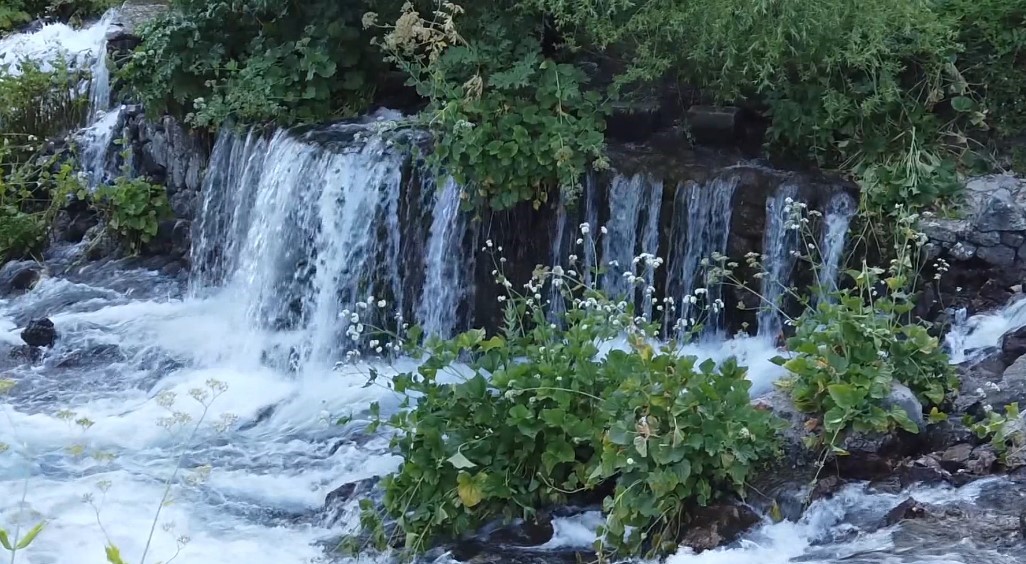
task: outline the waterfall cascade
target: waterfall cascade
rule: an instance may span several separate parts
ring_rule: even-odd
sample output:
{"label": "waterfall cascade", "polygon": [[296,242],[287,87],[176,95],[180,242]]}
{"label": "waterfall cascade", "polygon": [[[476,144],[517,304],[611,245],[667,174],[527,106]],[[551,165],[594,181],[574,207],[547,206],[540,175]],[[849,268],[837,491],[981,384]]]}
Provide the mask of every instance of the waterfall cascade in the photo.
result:
{"label": "waterfall cascade", "polygon": [[444,185],[442,190],[436,192],[430,233],[425,261],[426,277],[423,291],[417,306],[417,321],[428,335],[451,336],[459,321],[458,312],[467,292],[465,274],[469,270],[463,241],[466,230],[466,214],[460,212],[460,187],[450,179]]}
{"label": "waterfall cascade", "polygon": [[818,280],[821,296],[827,295],[837,289],[839,270],[844,266],[844,256],[850,222],[857,209],[857,204],[853,198],[844,192],[840,192],[829,200],[824,215],[824,224],[821,240],[819,245],[821,262],[818,273]]}
{"label": "waterfall cascade", "polygon": [[[705,184],[689,183],[678,186],[674,204],[674,214],[668,264],[667,293],[674,300],[679,318],[686,321],[701,316],[689,298],[694,295],[696,289],[705,288],[706,304],[721,298],[720,286],[706,283],[706,268],[713,255],[726,253],[731,224],[733,197],[740,180],[735,174],[728,172]],[[721,327],[722,315],[710,312],[705,321],[707,333],[717,333]],[[676,321],[668,318],[668,323]]]}
{"label": "waterfall cascade", "polygon": [[[118,544],[126,560],[139,561],[156,506],[163,508],[149,556],[189,563],[254,564],[325,561],[325,549],[357,524],[359,508],[353,503],[323,520],[325,496],[335,488],[391,472],[398,463],[383,437],[364,434],[371,402],[395,409],[393,392],[366,384],[369,370],[396,369],[369,363],[336,364],[351,348],[347,340],[354,327],[411,315],[439,334],[458,329],[474,289],[474,223],[458,212],[459,188],[408,178],[409,158],[374,124],[361,123],[298,131],[219,133],[204,181],[202,208],[194,228],[190,289],[183,293],[177,280],[152,271],[85,268],[75,280],[45,275],[31,291],[0,298],[0,364],[17,385],[0,398],[0,437],[11,444],[0,464],[0,496],[11,502],[0,514],[0,528],[27,517],[48,522],[36,542],[17,555],[29,562],[103,564],[106,542]],[[591,266],[619,265],[598,282],[626,291],[621,275],[639,253],[669,252],[665,285],[654,275],[645,280],[680,304],[702,287],[703,260],[727,251],[740,178],[730,169],[706,182],[677,185],[672,218],[662,217],[662,182],[642,174],[614,176],[607,185],[589,177],[581,206],[560,208],[551,245],[543,245],[541,261],[557,265],[576,244],[578,224],[587,222],[600,248],[584,244],[583,261]],[[992,481],[958,488],[920,486],[898,495],[851,484],[812,505],[799,522],[762,523],[735,545],[694,555],[683,549],[669,564],[814,561],[832,564],[860,555],[909,564],[935,561],[1018,563],[969,538],[959,520],[903,522],[882,531],[870,527],[910,494],[927,504],[985,504],[1026,494],[1005,483]],[[682,352],[719,361],[735,354],[748,369],[756,394],[771,389],[774,348],[765,338],[710,338],[681,347]],[[798,190],[785,183],[767,201],[766,269],[778,284],[789,284],[794,246],[780,208]],[[995,315],[962,320],[948,341],[964,358],[980,347],[993,347],[1004,330],[1026,323],[1023,301]],[[851,201],[838,196],[826,209],[822,280],[833,280],[841,264]],[[589,549],[602,518],[594,513],[554,519],[555,537],[535,553],[568,548]],[[61,337],[35,361],[7,354],[20,345],[20,326],[33,317],[51,317]],[[76,54],[88,35],[93,50],[106,30],[46,26],[37,34],[59,37],[60,48]],[[96,131],[116,131],[119,120],[107,113],[100,82],[92,93]],[[32,33],[0,40],[0,63],[41,43]],[[202,424],[188,439],[165,428],[170,400],[174,418]],[[173,483],[173,504],[160,504],[166,480],[175,475],[204,478]],[[103,504],[81,503],[101,483]],[[763,312],[759,330],[779,324],[779,317]],[[68,423],[68,412],[91,422],[85,430]],[[222,390],[207,404],[199,403],[204,391]],[[708,299],[718,299],[722,290],[708,286]],[[398,359],[398,370],[414,366],[411,359]],[[339,415],[352,417],[350,425],[335,425]],[[706,322],[719,333],[721,315]],[[644,296],[635,296],[646,310],[654,305]],[[668,237],[659,224],[671,224]]]}
{"label": "waterfall cascade", "polygon": [[766,226],[763,249],[763,274],[761,292],[764,303],[758,314],[758,334],[765,338],[774,339],[782,332],[781,308],[785,307],[784,301],[791,285],[791,275],[795,262],[799,235],[793,220],[791,206],[798,194],[798,187],[792,184],[783,184],[766,202]]}

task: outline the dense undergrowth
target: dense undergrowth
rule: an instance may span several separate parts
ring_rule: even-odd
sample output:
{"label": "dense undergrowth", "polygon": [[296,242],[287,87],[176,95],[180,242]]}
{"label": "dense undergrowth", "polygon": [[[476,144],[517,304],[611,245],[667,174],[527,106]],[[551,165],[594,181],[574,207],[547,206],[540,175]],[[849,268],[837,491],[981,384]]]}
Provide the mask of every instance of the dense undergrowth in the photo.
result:
{"label": "dense undergrowth", "polygon": [[[126,64],[123,77],[152,112],[178,112],[196,126],[215,127],[230,117],[236,122],[273,121],[284,124],[320,121],[366,111],[375,100],[395,100],[395,85],[379,78],[395,69],[417,93],[420,121],[437,133],[433,162],[465,183],[467,203],[504,208],[521,201],[543,202],[557,186],[572,192],[586,166],[602,166],[606,112],[640,100],[677,98],[679,107],[694,102],[741,105],[768,117],[768,150],[848,172],[864,183],[867,208],[887,212],[897,203],[925,208],[958,193],[957,171],[990,156],[987,148],[997,137],[1019,134],[1026,117],[1021,91],[1025,69],[1024,7],[1016,0],[871,0],[855,3],[844,0],[738,0],[654,1],[538,0],[459,5],[443,1],[353,0],[280,5],[266,0],[175,0],[173,12],[145,28],[144,42]],[[239,23],[227,31],[222,24],[229,13]]]}
{"label": "dense undergrowth", "polygon": [[[501,272],[505,261],[497,257],[495,274],[505,313],[502,328],[491,334],[475,329],[450,339],[424,338],[418,327],[394,333],[361,324],[373,300],[343,315],[351,321],[350,337],[366,341],[368,350],[399,350],[423,362],[416,370],[389,377],[372,371],[369,383],[385,386],[403,399],[395,414],[382,414],[376,406],[371,430],[394,430],[392,445],[403,460],[397,472],[383,479],[384,508],[363,501],[363,534],[346,540],[346,549],[401,547],[411,557],[440,544],[456,541],[493,523],[543,519],[552,508],[600,502],[604,520],[594,547],[601,559],[673,553],[701,507],[758,494],[749,488],[754,474],[777,460],[783,421],[751,402],[748,370],[732,359],[717,363],[685,354],[680,347],[701,335],[704,319],[723,310],[703,287],[687,297],[697,318],[669,341],[659,320],[662,311],[673,316],[676,306],[670,298],[649,309],[643,301],[607,295],[588,282],[587,267],[571,256],[568,268],[538,268],[527,285],[515,285]],[[894,245],[899,258],[888,268],[865,267],[845,274],[851,283],[838,290],[794,295],[806,306],[785,320],[796,329],[777,361],[789,374],[778,382],[799,410],[810,415],[804,447],[819,453],[821,468],[828,459],[849,454],[841,446],[852,433],[924,432],[914,421],[948,408],[958,385],[945,352],[926,328],[909,320],[911,281],[918,270],[919,236],[906,218],[904,236]],[[654,295],[646,280],[663,261],[643,254],[623,274],[634,295]],[[911,413],[889,401],[898,385],[906,386],[921,399],[924,413]],[[720,257],[709,280],[731,282],[736,263]],[[799,205],[792,216],[803,236],[812,236]],[[595,245],[590,226],[583,225],[578,245]]]}
{"label": "dense undergrowth", "polygon": [[64,138],[85,123],[89,97],[80,94],[89,77],[84,71],[71,69],[66,62],[58,59],[45,68],[32,61],[21,61],[16,72],[8,68],[0,68],[0,262],[15,258],[35,256],[44,248],[56,216],[73,199],[87,202],[104,221],[114,237],[130,251],[137,251],[156,234],[159,221],[170,214],[164,188],[131,176],[129,170],[110,184],[90,191],[83,174],[78,171],[74,144]]}

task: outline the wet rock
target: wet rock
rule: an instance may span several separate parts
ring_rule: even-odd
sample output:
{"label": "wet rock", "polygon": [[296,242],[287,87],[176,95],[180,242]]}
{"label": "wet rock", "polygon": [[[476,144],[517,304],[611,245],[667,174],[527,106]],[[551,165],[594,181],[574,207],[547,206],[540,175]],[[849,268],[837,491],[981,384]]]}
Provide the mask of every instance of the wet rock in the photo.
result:
{"label": "wet rock", "polygon": [[[1000,244],[1001,240],[1000,234],[992,231],[990,232],[970,231],[966,238],[970,242],[983,247],[992,247]],[[981,253],[984,249],[980,249]]]}
{"label": "wet rock", "polygon": [[35,347],[48,347],[53,345],[57,337],[57,331],[52,321],[46,318],[32,320],[22,332],[21,337],[24,342],[30,346]]}
{"label": "wet rock", "polygon": [[947,481],[951,478],[951,474],[943,468],[938,458],[933,455],[927,455],[904,461],[897,467],[897,474],[900,478],[903,487],[907,487],[913,484],[918,483],[936,484]]}
{"label": "wet rock", "polygon": [[925,518],[928,514],[927,508],[924,505],[912,498],[907,498],[892,510],[887,513],[883,520],[883,526],[887,528],[905,520]]}
{"label": "wet rock", "polygon": [[973,445],[963,443],[951,447],[944,451],[940,456],[940,461],[943,468],[950,472],[956,472],[964,469],[972,453]]}
{"label": "wet rock", "polygon": [[971,443],[977,439],[970,429],[963,423],[959,417],[949,417],[948,420],[932,424],[927,427],[925,431],[925,447],[933,451],[942,451],[952,446],[962,443]]}
{"label": "wet rock", "polygon": [[1015,233],[1005,232],[1000,234],[1000,243],[1005,246],[1017,249],[1023,245],[1026,241],[1026,237],[1021,234]]}
{"label": "wet rock", "polygon": [[1017,254],[1016,250],[1002,246],[995,246],[993,247],[979,247],[976,252],[976,256],[988,263],[997,266],[1011,266],[1016,260]]}
{"label": "wet rock", "polygon": [[348,522],[353,519],[358,519],[359,513],[358,500],[363,499],[371,499],[376,501],[380,494],[376,487],[381,478],[375,477],[343,484],[326,495],[323,511],[325,523],[330,527],[340,523]]}
{"label": "wet rock", "polygon": [[109,364],[115,362],[120,362],[126,359],[125,355],[117,345],[109,344],[104,344],[72,350],[61,355],[52,365],[56,368],[62,368],[66,369],[101,364]]}
{"label": "wet rock", "polygon": [[1026,326],[1006,333],[1001,337],[1001,358],[1006,367],[1012,364],[1016,360],[1026,354]]}
{"label": "wet rock", "polygon": [[39,361],[43,357],[43,352],[37,347],[26,345],[19,346],[13,347],[7,352],[7,357],[17,364],[26,363],[34,363]]}
{"label": "wet rock", "polygon": [[0,271],[0,296],[7,295],[14,293],[27,291],[33,288],[43,275],[45,269],[43,265],[33,261],[12,261],[4,264]]}
{"label": "wet rock", "polygon": [[696,105],[688,109],[686,117],[690,132],[696,142],[705,145],[728,145],[736,143],[743,135],[744,123],[742,109],[735,107],[701,106]]}
{"label": "wet rock", "polygon": [[998,459],[997,455],[992,446],[988,445],[981,445],[974,448],[971,456],[966,465],[966,469],[969,473],[977,475],[987,475],[991,473]]}
{"label": "wet rock", "polygon": [[744,532],[759,522],[760,518],[755,512],[746,506],[738,505],[715,505],[699,509],[692,513],[692,520],[680,544],[696,551],[710,550],[734,541]]}
{"label": "wet rock", "polygon": [[809,497],[809,501],[814,501],[820,499],[827,498],[833,495],[844,483],[840,477],[835,475],[831,475],[818,479]]}
{"label": "wet rock", "polygon": [[902,384],[895,382],[892,386],[891,394],[884,402],[884,406],[889,409],[894,406],[898,406],[905,412],[909,419],[915,423],[920,430],[925,429],[926,425],[926,421],[923,412],[923,406],[914,393],[907,387]]}
{"label": "wet rock", "polygon": [[536,520],[522,520],[512,525],[491,527],[482,532],[482,540],[487,543],[515,547],[532,547],[541,545],[551,540],[554,534],[554,529],[550,516],[541,513]]}
{"label": "wet rock", "polygon": [[974,245],[968,243],[958,242],[951,247],[951,254],[954,259],[960,261],[967,261],[971,259],[976,255],[977,249]]}

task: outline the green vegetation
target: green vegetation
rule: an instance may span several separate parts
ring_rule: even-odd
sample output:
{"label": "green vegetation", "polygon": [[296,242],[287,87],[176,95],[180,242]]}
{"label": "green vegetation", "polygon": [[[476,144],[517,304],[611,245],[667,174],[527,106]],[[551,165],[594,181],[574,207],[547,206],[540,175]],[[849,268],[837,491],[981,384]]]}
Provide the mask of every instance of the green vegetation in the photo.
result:
{"label": "green vegetation", "polygon": [[147,25],[143,31],[145,41],[120,71],[136,97],[154,115],[167,111],[186,115],[191,125],[214,127],[229,119],[245,122],[272,121],[286,124],[317,121],[352,115],[365,109],[375,88],[371,77],[385,67],[380,57],[368,58],[370,37],[361,30],[360,17],[373,3],[360,0],[299,2],[284,3],[274,0],[217,1],[199,0],[175,0],[175,10]]}
{"label": "green vegetation", "polygon": [[32,61],[21,62],[18,74],[0,68],[0,204],[0,261],[34,255],[42,250],[51,224],[59,211],[72,197],[91,202],[120,241],[135,253],[156,234],[157,223],[169,213],[165,189],[131,177],[129,170],[111,186],[102,187],[94,194],[90,194],[81,178],[75,173],[74,154],[56,150],[44,140],[61,137],[84,123],[88,100],[71,94],[86,77],[82,73],[70,71],[64,61],[56,60],[47,71]]}
{"label": "green vegetation", "polygon": [[[679,90],[683,101],[741,105],[769,117],[768,150],[851,173],[863,183],[867,209],[889,212],[896,203],[921,208],[958,195],[958,171],[968,164],[968,157],[994,138],[985,131],[992,126],[1000,136],[1019,133],[1024,123],[1023,5],[1016,0],[871,0],[855,3],[845,0],[716,0],[674,1],[538,0],[459,5],[440,1],[317,1],[283,6],[266,0],[224,1],[175,0],[173,12],[147,27],[144,42],[124,67],[124,77],[151,111],[181,113],[197,126],[218,127],[223,121],[297,123],[320,121],[366,111],[390,66],[399,71],[426,104],[417,120],[436,134],[431,162],[466,186],[465,204],[505,208],[522,201],[544,202],[556,187],[573,192],[587,166],[604,167],[604,114],[613,107]],[[229,16],[240,23],[227,31],[222,24]]]}
{"label": "green vegetation", "polygon": [[[396,538],[411,555],[475,530],[493,519],[535,518],[540,510],[589,496],[602,496],[606,520],[596,547],[597,553],[621,556],[672,552],[693,509],[743,491],[752,470],[776,454],[776,423],[770,414],[751,405],[746,370],[730,360],[719,365],[679,354],[676,343],[656,344],[657,326],[635,316],[632,308],[587,287],[575,271],[539,270],[520,295],[501,274],[497,282],[507,288],[503,331],[487,339],[484,330],[473,330],[448,340],[428,338],[422,347],[417,329],[408,334],[409,351],[425,355],[417,372],[396,375],[389,386],[406,399],[397,413],[381,423],[398,431],[392,443],[404,460],[398,472],[384,479],[385,511],[398,524],[390,539],[379,520],[370,515],[363,520],[382,547]],[[550,320],[540,298],[543,285],[561,288],[569,306],[557,324]],[[601,350],[626,332],[625,346]]]}
{"label": "green vegetation", "polygon": [[29,22],[36,18],[47,17],[69,22],[78,22],[98,16],[113,5],[121,3],[116,0],[6,0],[0,6],[0,36],[18,26]]}

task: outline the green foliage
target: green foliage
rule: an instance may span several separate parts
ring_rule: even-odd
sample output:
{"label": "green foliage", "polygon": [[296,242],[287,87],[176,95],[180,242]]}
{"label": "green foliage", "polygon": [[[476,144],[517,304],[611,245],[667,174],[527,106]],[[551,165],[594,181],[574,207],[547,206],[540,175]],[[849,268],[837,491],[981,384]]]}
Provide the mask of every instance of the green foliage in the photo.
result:
{"label": "green foliage", "polygon": [[943,0],[938,8],[951,18],[964,50],[959,56],[959,67],[963,68],[967,81],[983,94],[992,123],[1000,134],[1011,135],[1021,134],[1026,124],[1026,68],[1026,4],[1018,0]]}
{"label": "green foliage", "polygon": [[120,240],[126,243],[131,251],[137,252],[157,234],[159,222],[171,215],[165,187],[153,184],[142,178],[132,177],[126,174],[117,178],[113,184],[99,187],[94,195],[94,205],[100,209],[107,221],[107,227],[115,232]]}
{"label": "green foliage", "polygon": [[169,13],[147,24],[142,31],[144,41],[120,70],[120,75],[152,115],[170,111],[187,115],[189,123],[201,127],[216,127],[228,119],[243,122],[275,121],[284,124],[323,120],[364,111],[373,87],[371,78],[380,66],[380,57],[369,57],[369,38],[362,34],[358,21],[367,4],[362,0],[324,0],[283,3],[271,0],[216,1],[198,0],[176,0]]}
{"label": "green foliage", "polygon": [[[434,132],[434,149],[428,158],[438,171],[449,174],[466,189],[463,202],[467,208],[484,204],[494,209],[506,209],[522,201],[531,201],[537,209],[556,186],[574,195],[589,164],[594,161],[603,168],[604,124],[600,95],[585,89],[589,79],[581,68],[544,56],[539,41],[516,32],[521,28],[502,16],[476,23],[484,28],[485,39],[466,41],[456,32],[455,18],[464,11],[451,3],[436,10],[431,19],[424,19],[408,4],[394,26],[385,26],[389,33],[380,41],[390,60],[410,76],[410,82],[429,103],[420,120]],[[374,27],[376,14],[369,14],[364,25]]]}
{"label": "green foliage", "polygon": [[19,62],[19,73],[12,73],[7,67],[0,67],[0,138],[19,144],[25,143],[29,136],[41,139],[60,135],[80,126],[84,123],[88,100],[73,93],[85,76],[82,72],[70,70],[64,60],[58,59],[50,64],[50,68],[45,70],[36,62],[28,60]]}
{"label": "green foliage", "polygon": [[862,269],[847,271],[853,286],[832,292],[794,322],[797,331],[786,343],[790,357],[776,359],[793,375],[786,383],[799,410],[822,416],[822,426],[827,436],[835,438],[845,431],[888,431],[897,427],[913,433],[920,431],[902,408],[887,401],[896,382],[907,386],[927,408],[941,406],[949,392],[957,389],[958,381],[946,353],[924,325],[910,321],[915,299],[911,291],[920,274],[919,253],[923,238],[913,228],[918,216],[904,216],[896,227],[893,259],[886,270],[863,264]]}
{"label": "green foliage", "polygon": [[[538,301],[511,293],[505,299],[505,328],[492,337],[477,329],[447,340],[429,338],[421,349],[414,330],[410,349],[425,356],[416,372],[396,375],[390,386],[405,398],[400,410],[384,423],[398,431],[392,443],[404,460],[399,470],[384,480],[385,510],[397,522],[396,539],[413,555],[440,541],[455,539],[495,519],[534,518],[538,512],[581,495],[610,492],[603,503],[606,520],[596,551],[626,556],[674,551],[691,509],[743,489],[752,468],[775,454],[775,422],[769,414],[751,406],[746,371],[731,360],[718,366],[679,354],[676,344],[655,345],[656,326],[637,319],[625,302],[614,303],[567,273],[542,271],[527,285],[530,296],[549,281],[564,289],[569,308],[558,324],[552,323]],[[628,343],[603,354],[598,346],[626,332]],[[364,524],[380,544],[388,540],[379,524],[368,518]]]}
{"label": "green foliage", "polygon": [[46,228],[39,215],[24,212],[13,206],[0,206],[0,263],[13,259],[27,256],[40,250],[45,240]]}
{"label": "green foliage", "polygon": [[1016,402],[1005,406],[1004,414],[994,411],[988,406],[986,417],[981,421],[974,421],[971,415],[966,415],[963,421],[980,440],[988,440],[1005,463],[1009,462],[1009,457],[1022,462],[1026,451],[1026,430],[1023,425],[1023,419]]}

